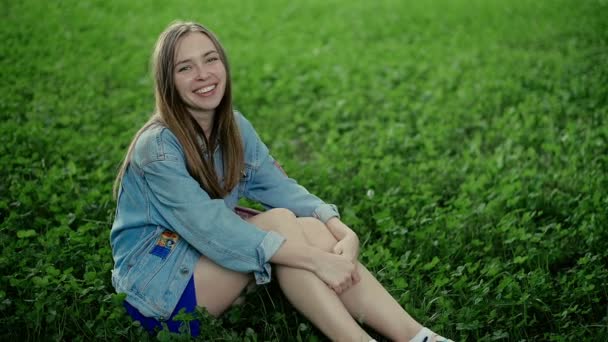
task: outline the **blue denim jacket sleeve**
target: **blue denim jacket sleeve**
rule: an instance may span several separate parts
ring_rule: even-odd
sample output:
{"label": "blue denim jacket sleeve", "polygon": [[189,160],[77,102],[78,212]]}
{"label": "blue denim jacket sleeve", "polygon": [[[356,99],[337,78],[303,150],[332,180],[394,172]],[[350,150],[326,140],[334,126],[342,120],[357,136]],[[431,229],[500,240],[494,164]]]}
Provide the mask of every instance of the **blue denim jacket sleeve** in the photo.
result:
{"label": "blue denim jacket sleeve", "polygon": [[332,204],[327,204],[295,181],[286,175],[272,156],[271,156],[267,147],[261,140],[253,127],[245,118],[241,116],[241,124],[240,128],[244,137],[249,143],[247,148],[255,148],[257,157],[259,164],[253,172],[251,180],[248,183],[244,193],[245,197],[249,198],[262,204],[268,208],[274,208],[278,207],[290,209],[296,215],[302,217],[315,217],[325,223],[331,218],[340,216],[337,207]]}
{"label": "blue denim jacket sleeve", "polygon": [[283,243],[284,238],[277,233],[264,231],[243,220],[227,207],[223,199],[212,199],[188,173],[182,148],[177,139],[166,127],[153,135],[142,136],[138,142],[144,146],[136,146],[133,162],[142,170],[144,179],[150,189],[149,198],[152,205],[163,209],[158,211],[171,228],[198,251],[218,264],[238,272],[253,272],[257,283],[261,284],[270,281],[270,268],[269,260]]}

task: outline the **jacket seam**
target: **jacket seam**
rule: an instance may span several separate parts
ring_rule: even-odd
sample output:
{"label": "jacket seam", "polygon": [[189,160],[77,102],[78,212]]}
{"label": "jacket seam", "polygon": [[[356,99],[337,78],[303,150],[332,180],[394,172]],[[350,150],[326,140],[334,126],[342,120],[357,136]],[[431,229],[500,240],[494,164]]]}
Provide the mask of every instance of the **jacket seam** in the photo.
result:
{"label": "jacket seam", "polygon": [[166,155],[163,142],[165,141],[162,136],[163,132],[168,129],[166,127],[162,127],[156,132],[154,132],[154,149],[153,153],[147,153],[146,155],[140,163],[139,167],[143,170],[147,165],[153,162],[157,161],[161,161],[166,159]]}

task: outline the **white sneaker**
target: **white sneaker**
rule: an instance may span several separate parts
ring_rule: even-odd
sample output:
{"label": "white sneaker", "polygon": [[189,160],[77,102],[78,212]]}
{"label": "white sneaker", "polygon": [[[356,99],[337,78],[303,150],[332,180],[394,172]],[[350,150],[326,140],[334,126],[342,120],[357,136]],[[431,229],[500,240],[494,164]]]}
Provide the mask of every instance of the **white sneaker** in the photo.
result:
{"label": "white sneaker", "polygon": [[409,341],[412,342],[454,342],[454,341],[441,336],[435,333],[429,329],[425,327],[423,327],[417,334],[416,336]]}

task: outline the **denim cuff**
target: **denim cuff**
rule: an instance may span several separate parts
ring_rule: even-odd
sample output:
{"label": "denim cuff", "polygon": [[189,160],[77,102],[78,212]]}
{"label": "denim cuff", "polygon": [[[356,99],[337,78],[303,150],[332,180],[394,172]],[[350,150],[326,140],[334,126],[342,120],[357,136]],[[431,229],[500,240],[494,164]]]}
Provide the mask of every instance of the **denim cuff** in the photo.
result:
{"label": "denim cuff", "polygon": [[317,218],[318,219],[324,223],[327,223],[328,220],[333,217],[337,217],[340,218],[340,215],[337,208],[334,204],[323,204],[319,206],[313,211],[313,217]]}
{"label": "denim cuff", "polygon": [[260,285],[270,282],[271,278],[271,266],[269,260],[276,252],[281,246],[285,240],[285,238],[279,234],[273,231],[269,231],[264,238],[258,247],[256,248],[259,260],[258,260],[261,267],[261,271],[255,271],[254,274],[257,284]]}

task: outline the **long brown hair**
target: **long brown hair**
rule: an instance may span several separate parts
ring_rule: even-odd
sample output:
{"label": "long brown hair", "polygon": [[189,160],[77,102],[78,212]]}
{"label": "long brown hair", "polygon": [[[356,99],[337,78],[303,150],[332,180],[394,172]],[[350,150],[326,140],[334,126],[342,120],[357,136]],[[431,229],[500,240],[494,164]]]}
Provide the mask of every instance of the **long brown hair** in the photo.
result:
{"label": "long brown hair", "polygon": [[[155,110],[153,115],[143,127],[137,132],[129,147],[114,184],[114,197],[117,198],[123,177],[130,162],[132,152],[139,136],[150,127],[156,125],[162,125],[170,129],[172,133],[176,136],[184,151],[188,172],[212,198],[223,198],[238,184],[244,164],[244,157],[243,146],[233,111],[230,72],[227,58],[223,48],[214,34],[209,30],[198,23],[190,22],[174,22],[164,30],[158,38],[152,58],[152,66],[155,85]],[[226,82],[224,95],[215,111],[213,124],[208,140],[199,124],[188,111],[175,86],[174,75],[175,49],[180,38],[190,32],[199,32],[206,35],[213,43],[217,50],[226,70]],[[222,150],[224,175],[223,187],[215,171],[213,153],[218,142]],[[203,151],[198,140],[202,140],[209,157],[203,158]]]}

